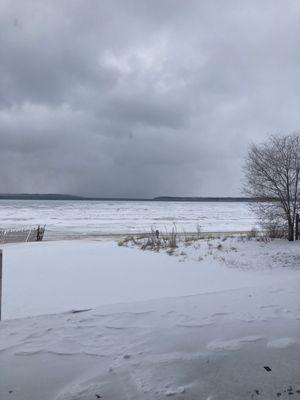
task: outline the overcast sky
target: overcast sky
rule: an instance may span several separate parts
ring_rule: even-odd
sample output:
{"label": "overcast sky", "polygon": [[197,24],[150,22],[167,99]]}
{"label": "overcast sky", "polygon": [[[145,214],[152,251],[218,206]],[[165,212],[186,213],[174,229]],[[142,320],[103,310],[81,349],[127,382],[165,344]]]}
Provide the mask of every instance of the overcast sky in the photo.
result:
{"label": "overcast sky", "polygon": [[270,133],[289,133],[300,129],[300,6],[299,0],[92,0],[0,0],[0,192],[50,192],[105,196],[208,195],[239,195],[242,184],[242,166],[249,142],[262,140]]}

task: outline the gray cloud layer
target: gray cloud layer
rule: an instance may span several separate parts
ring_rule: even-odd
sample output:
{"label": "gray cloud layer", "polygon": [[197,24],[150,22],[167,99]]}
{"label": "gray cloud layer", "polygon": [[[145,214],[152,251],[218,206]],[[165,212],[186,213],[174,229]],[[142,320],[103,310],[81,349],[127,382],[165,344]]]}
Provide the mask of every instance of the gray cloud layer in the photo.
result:
{"label": "gray cloud layer", "polygon": [[0,0],[0,192],[61,192],[106,196],[203,195],[236,195],[240,193],[243,159],[249,142],[264,139],[268,134],[296,131],[300,126],[300,23],[300,4],[298,0],[254,0],[250,2],[211,0],[43,0]]}

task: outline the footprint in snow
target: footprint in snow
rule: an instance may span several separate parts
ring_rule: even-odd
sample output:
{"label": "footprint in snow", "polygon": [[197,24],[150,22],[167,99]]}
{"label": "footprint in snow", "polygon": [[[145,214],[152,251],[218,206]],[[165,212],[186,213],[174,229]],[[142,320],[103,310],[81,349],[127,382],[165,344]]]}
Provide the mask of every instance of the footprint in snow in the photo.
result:
{"label": "footprint in snow", "polygon": [[184,394],[186,391],[185,387],[183,386],[180,387],[172,389],[168,389],[165,393],[165,394],[167,397],[176,396],[178,394]]}
{"label": "footprint in snow", "polygon": [[247,343],[255,343],[261,340],[265,339],[265,337],[263,336],[245,336],[247,337],[243,337],[235,339],[225,341],[223,340],[215,340],[209,343],[207,346],[208,349],[214,351],[229,351],[240,350],[242,346],[243,345]]}
{"label": "footprint in snow", "polygon": [[282,338],[276,339],[267,343],[267,346],[268,348],[283,349],[287,348],[295,344],[300,344],[300,340],[298,339],[299,340],[292,338],[288,337],[286,338]]}
{"label": "footprint in snow", "polygon": [[262,309],[277,308],[278,306],[279,305],[275,305],[271,304],[272,305],[263,305],[258,308]]}

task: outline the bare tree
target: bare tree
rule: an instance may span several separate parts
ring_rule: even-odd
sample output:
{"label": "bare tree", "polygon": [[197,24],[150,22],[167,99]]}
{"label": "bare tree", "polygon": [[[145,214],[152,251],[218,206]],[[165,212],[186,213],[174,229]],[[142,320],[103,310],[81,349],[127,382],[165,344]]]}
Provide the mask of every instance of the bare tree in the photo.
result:
{"label": "bare tree", "polygon": [[245,188],[245,192],[250,196],[264,201],[254,203],[253,207],[261,222],[264,227],[271,226],[284,229],[286,235],[290,241],[294,241],[294,235],[296,215],[299,209],[299,202],[300,198],[299,187],[300,151],[300,137],[298,133],[285,136],[272,136],[266,141],[258,145],[252,144],[248,152],[245,168],[246,183]]}

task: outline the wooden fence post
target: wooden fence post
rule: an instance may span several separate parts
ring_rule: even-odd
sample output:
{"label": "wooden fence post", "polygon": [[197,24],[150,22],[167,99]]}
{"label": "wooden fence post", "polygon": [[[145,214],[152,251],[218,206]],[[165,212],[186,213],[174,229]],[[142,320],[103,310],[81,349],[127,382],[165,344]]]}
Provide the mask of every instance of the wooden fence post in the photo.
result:
{"label": "wooden fence post", "polygon": [[299,215],[297,212],[296,217],[296,228],[295,237],[296,235],[295,239],[298,240],[299,240]]}
{"label": "wooden fence post", "polygon": [[2,303],[2,268],[3,254],[1,249],[0,251],[0,322],[1,320]]}

